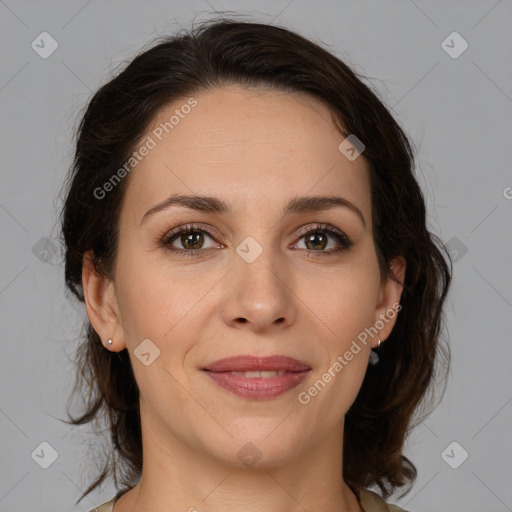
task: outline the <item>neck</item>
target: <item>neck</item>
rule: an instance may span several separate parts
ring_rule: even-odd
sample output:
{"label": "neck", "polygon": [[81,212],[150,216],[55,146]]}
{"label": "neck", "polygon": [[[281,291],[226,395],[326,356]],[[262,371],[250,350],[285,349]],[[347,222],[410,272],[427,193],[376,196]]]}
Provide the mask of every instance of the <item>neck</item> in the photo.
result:
{"label": "neck", "polygon": [[[207,453],[199,446],[184,443],[157,426],[143,421],[142,428],[144,452],[143,470],[139,483],[116,502],[113,512],[129,512],[149,510],[153,512],[185,511],[192,512],[224,512],[231,509],[240,512],[300,512],[318,510],[336,512],[362,512],[358,498],[344,481],[342,472],[343,424],[305,451],[302,447],[284,457],[265,457],[265,453],[261,453],[261,458],[251,467],[247,467],[239,460],[225,460]],[[277,453],[271,446],[266,445],[267,453]]]}

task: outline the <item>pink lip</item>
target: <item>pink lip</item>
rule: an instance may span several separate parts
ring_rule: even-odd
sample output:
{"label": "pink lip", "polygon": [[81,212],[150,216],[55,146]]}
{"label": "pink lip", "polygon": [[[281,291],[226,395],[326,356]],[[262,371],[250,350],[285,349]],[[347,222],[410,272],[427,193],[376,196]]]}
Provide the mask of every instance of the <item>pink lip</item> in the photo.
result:
{"label": "pink lip", "polygon": [[[285,356],[256,357],[248,355],[219,359],[202,370],[221,387],[237,395],[248,398],[263,399],[276,397],[298,386],[310,372],[311,368],[298,360]],[[284,375],[278,375],[269,378],[259,377],[250,378],[232,373],[246,371],[285,371]]]}
{"label": "pink lip", "polygon": [[307,364],[290,357],[282,355],[278,355],[265,357],[261,357],[249,355],[241,355],[220,359],[204,367],[203,370],[208,370],[214,372],[245,371],[274,371],[283,370],[291,372],[300,372],[312,369]]}

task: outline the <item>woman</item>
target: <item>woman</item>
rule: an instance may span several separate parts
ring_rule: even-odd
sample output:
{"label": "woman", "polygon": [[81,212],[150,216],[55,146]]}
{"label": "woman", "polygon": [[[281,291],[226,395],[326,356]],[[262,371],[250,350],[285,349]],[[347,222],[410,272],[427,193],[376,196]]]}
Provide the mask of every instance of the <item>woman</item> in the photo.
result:
{"label": "woman", "polygon": [[68,287],[87,309],[86,333],[77,353],[79,370],[76,389],[89,392],[84,413],[70,421],[76,425],[106,418],[113,444],[103,472],[81,499],[112,473],[116,486],[123,484],[115,498],[96,509],[104,512],[329,510],[359,512],[403,510],[385,501],[396,489],[414,483],[416,468],[401,452],[414,415],[431,385],[439,359],[444,300],[451,280],[451,266],[442,242],[427,230],[424,199],[413,173],[413,155],[408,139],[376,95],[340,60],[311,41],[283,28],[221,19],[162,40],[135,58],[124,71],[98,90],[88,105],[76,135],[76,153],[62,213],[62,232],[66,250],[65,278]]}

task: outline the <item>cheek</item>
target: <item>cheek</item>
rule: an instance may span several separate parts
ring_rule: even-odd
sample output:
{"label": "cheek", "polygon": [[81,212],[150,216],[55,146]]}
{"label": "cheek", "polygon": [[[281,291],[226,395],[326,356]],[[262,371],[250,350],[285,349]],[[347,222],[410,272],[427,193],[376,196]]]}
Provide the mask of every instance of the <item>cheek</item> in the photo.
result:
{"label": "cheek", "polygon": [[[118,263],[119,293],[121,299],[119,303],[121,317],[125,331],[125,339],[130,355],[135,376],[140,392],[148,405],[157,411],[162,400],[170,407],[182,407],[180,400],[182,391],[178,382],[181,378],[175,371],[181,364],[194,342],[192,327],[200,308],[195,307],[207,289],[192,286],[191,281],[179,273],[163,266],[142,255],[131,255]],[[143,351],[138,347],[147,347],[143,352],[149,352],[150,362],[147,366],[139,356]],[[140,345],[144,340],[151,340],[153,344]]]}
{"label": "cheek", "polygon": [[334,343],[342,347],[344,343],[354,337],[374,322],[380,282],[380,275],[376,265],[365,265],[355,262],[353,264],[341,267],[324,278],[321,282],[317,280],[316,292],[309,295],[308,303],[329,328],[331,332],[339,334]]}
{"label": "cheek", "polygon": [[368,251],[366,258],[354,259],[353,263],[337,270],[336,277],[325,283],[323,291],[319,291],[311,301],[314,306],[314,310],[327,328],[322,330],[327,334],[322,338],[323,361],[320,378],[326,384],[318,383],[324,398],[317,401],[318,412],[334,424],[338,421],[341,414],[345,414],[359,392],[368,364],[368,359],[371,347],[371,339],[365,330],[371,327],[375,320],[375,310],[378,298],[380,274],[376,261]]}
{"label": "cheek", "polygon": [[366,327],[373,322],[374,318],[377,295],[377,289],[370,283],[359,280],[353,275],[349,279],[354,283],[348,282],[340,283],[339,287],[329,293],[329,300],[324,303],[328,323],[332,324],[332,331],[339,333],[343,333],[343,342],[347,339],[355,336]]}
{"label": "cheek", "polygon": [[334,427],[348,410],[359,392],[367,369],[370,349],[370,338],[365,335],[365,329],[373,326],[378,289],[378,275],[374,270],[358,271],[355,268],[340,272],[338,280],[332,280],[327,291],[317,294],[311,302],[326,328],[322,330],[327,334],[322,337],[323,364],[319,370],[318,379],[312,388],[306,391],[319,398],[311,398],[312,407],[318,417],[322,417],[327,427]]}
{"label": "cheek", "polygon": [[193,339],[193,328],[200,320],[202,301],[220,277],[213,272],[206,272],[198,276],[198,268],[191,264],[187,265],[167,264],[165,259],[148,257],[146,253],[131,253],[118,261],[118,273],[121,317],[127,333],[127,342],[132,352],[143,339],[150,338],[162,350],[171,345],[179,344],[180,350],[173,352],[177,357],[187,350],[189,340]]}
{"label": "cheek", "polygon": [[173,310],[167,302],[172,295],[167,292],[164,298],[162,292],[166,284],[147,266],[147,262],[138,266],[135,262],[126,261],[119,265],[118,278],[119,276],[120,313],[131,343],[136,343],[139,338],[156,338],[161,336],[167,316],[162,316],[162,312],[167,311],[168,315]]}

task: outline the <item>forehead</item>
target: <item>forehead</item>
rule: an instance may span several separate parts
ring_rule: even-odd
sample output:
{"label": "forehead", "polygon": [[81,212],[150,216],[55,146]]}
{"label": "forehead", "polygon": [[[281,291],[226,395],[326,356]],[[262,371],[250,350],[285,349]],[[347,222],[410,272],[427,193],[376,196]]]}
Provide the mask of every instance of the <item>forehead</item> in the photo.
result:
{"label": "forehead", "polygon": [[281,205],[291,197],[337,193],[358,204],[369,216],[369,173],[366,162],[362,157],[349,161],[337,148],[344,138],[333,124],[331,111],[324,104],[308,95],[270,90],[248,90],[233,86],[199,93],[176,101],[160,110],[140,140],[153,140],[152,148],[140,161],[132,172],[125,200],[134,216],[141,217],[147,209],[172,193],[215,195],[226,199],[231,203],[261,210],[263,206]]}

